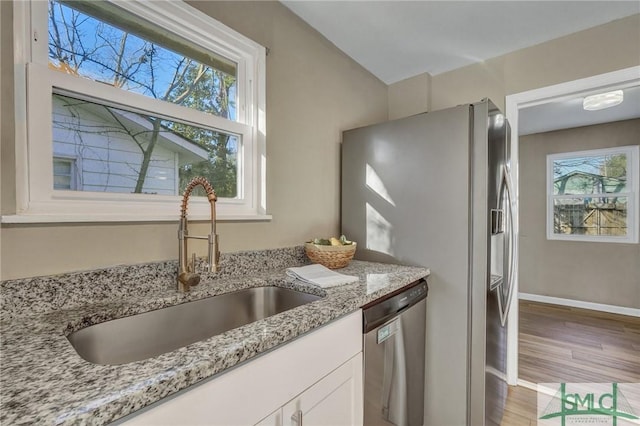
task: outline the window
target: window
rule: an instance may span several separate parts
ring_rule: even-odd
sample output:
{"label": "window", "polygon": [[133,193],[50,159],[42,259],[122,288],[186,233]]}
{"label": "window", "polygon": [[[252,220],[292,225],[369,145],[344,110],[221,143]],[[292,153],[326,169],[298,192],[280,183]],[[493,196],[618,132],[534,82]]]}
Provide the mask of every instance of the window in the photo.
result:
{"label": "window", "polygon": [[638,160],[639,146],[631,146],[547,155],[547,239],[604,242],[638,243],[638,201],[639,195]]}
{"label": "window", "polygon": [[75,160],[66,158],[54,157],[53,160],[53,181],[54,189],[59,190],[76,190],[76,169]]}
{"label": "window", "polygon": [[[23,144],[29,177],[17,182],[24,190],[18,208],[22,215],[50,220],[175,220],[180,195],[193,176],[206,176],[218,194],[218,216],[223,219],[265,218],[264,185],[264,69],[265,49],[182,2],[49,1],[15,2],[16,22],[24,26],[25,39],[30,39],[18,61],[26,65],[24,79],[27,122]],[[195,191],[189,209],[191,217],[208,216],[208,202]]]}

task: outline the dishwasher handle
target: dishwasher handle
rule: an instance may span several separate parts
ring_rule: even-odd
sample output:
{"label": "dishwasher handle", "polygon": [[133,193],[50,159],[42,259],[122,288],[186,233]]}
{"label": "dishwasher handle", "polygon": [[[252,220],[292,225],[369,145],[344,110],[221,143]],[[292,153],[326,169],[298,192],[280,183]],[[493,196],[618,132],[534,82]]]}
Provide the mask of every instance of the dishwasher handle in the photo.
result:
{"label": "dishwasher handle", "polygon": [[303,426],[303,414],[302,410],[297,410],[292,414],[291,418],[291,422],[292,426]]}
{"label": "dishwasher handle", "polygon": [[425,279],[420,279],[406,287],[399,293],[385,299],[366,305],[363,309],[363,332],[367,333],[402,312],[419,302],[427,297],[428,289],[427,283]]}

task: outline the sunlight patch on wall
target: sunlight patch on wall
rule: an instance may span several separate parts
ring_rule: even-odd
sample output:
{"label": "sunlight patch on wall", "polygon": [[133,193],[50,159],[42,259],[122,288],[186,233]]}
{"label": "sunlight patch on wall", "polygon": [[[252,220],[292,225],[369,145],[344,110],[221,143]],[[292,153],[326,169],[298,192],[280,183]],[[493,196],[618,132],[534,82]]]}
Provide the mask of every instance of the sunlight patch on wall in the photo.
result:
{"label": "sunlight patch on wall", "polygon": [[377,194],[390,204],[395,207],[395,204],[383,182],[373,167],[366,163],[366,183],[367,187]]}
{"label": "sunlight patch on wall", "polygon": [[367,237],[366,244],[366,248],[370,250],[390,255],[393,255],[391,240],[391,235],[392,227],[391,223],[387,220],[373,207],[368,202],[366,205],[366,233]]}

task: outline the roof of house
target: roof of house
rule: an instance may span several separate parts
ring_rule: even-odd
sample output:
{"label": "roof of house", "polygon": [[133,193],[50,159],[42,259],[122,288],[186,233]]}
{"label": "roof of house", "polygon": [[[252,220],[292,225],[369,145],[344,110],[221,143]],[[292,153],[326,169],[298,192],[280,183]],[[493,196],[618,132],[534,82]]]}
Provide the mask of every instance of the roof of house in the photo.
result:
{"label": "roof of house", "polygon": [[[209,152],[204,148],[193,140],[180,136],[175,132],[163,126],[163,131],[159,134],[158,144],[170,150],[179,154],[179,165],[189,164],[209,159]],[[152,123],[144,118],[139,114],[114,108],[110,110],[128,125],[127,127],[131,126],[131,129],[137,129],[152,130]],[[107,113],[105,106],[89,102],[75,106],[80,108],[80,106],[92,114],[101,118],[108,122],[115,122],[114,118]]]}
{"label": "roof of house", "polygon": [[[596,184],[603,186],[601,192],[608,193],[615,193],[619,192],[626,187],[626,179],[601,175],[582,171],[573,171],[554,179],[554,185],[558,187],[558,194],[585,194],[584,188],[586,184],[592,186]],[[590,183],[584,181],[588,179]]]}

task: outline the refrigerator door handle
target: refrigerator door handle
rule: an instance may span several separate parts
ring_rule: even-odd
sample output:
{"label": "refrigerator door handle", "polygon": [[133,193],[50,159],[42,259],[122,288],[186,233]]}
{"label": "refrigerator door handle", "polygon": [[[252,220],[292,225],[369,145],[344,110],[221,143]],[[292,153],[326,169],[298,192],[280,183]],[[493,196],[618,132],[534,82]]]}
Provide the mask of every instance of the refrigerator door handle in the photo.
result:
{"label": "refrigerator door handle", "polygon": [[507,253],[507,263],[508,267],[503,282],[506,287],[506,299],[501,296],[505,293],[498,292],[498,303],[499,307],[501,324],[505,326],[513,294],[515,264],[516,260],[515,251],[515,246],[516,242],[515,237],[514,212],[513,201],[513,187],[510,174],[507,165],[503,165],[502,184],[506,191],[506,206],[507,216],[506,220],[509,230],[508,235],[509,241]]}

